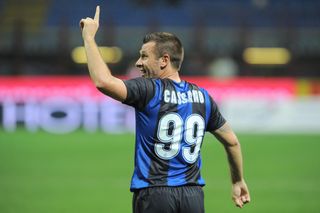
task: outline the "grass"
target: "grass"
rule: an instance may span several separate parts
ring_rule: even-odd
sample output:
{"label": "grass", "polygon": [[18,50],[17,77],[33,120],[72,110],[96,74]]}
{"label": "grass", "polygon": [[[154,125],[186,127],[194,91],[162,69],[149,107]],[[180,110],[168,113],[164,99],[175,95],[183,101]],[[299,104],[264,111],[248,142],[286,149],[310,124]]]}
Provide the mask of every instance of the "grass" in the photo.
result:
{"label": "grass", "polygon": [[[14,133],[6,133],[0,130],[0,212],[9,213],[66,212],[70,213],[99,212],[109,212],[116,213],[131,212],[131,194],[128,189],[132,173],[134,147],[133,134],[111,135],[100,132],[94,134],[90,134],[80,131],[65,135],[54,135],[42,132],[31,133],[21,130]],[[318,201],[320,190],[320,158],[319,154],[320,146],[320,135],[239,135],[244,155],[245,176],[251,192],[252,202],[240,212],[271,212],[310,213],[319,211],[320,205]],[[202,148],[203,164],[202,174],[206,180],[205,193],[205,200],[206,212],[222,212],[226,213],[239,212],[234,206],[231,200],[231,188],[227,160],[222,146],[212,136],[207,136]]]}

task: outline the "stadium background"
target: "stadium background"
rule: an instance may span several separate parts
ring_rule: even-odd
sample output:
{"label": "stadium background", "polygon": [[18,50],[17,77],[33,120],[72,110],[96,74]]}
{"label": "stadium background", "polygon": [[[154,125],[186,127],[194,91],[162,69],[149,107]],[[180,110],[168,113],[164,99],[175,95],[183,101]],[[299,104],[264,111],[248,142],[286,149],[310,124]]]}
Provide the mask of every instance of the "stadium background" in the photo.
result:
{"label": "stadium background", "polygon": [[[223,113],[237,132],[243,146],[246,178],[251,191],[253,202],[241,211],[248,212],[318,212],[320,208],[318,197],[320,189],[319,151],[320,145],[320,0],[301,1],[297,0],[198,0],[112,0],[108,1],[76,0],[0,0],[1,27],[0,32],[0,212],[131,212],[131,195],[128,190],[133,164],[134,140],[132,120],[134,115],[132,110],[99,94],[90,82],[84,62],[81,35],[78,25],[80,18],[93,16],[96,4],[101,6],[101,28],[97,36],[98,45],[104,46],[101,51],[115,74],[124,78],[138,76],[133,64],[137,57],[143,35],[151,31],[170,31],[180,36],[186,50],[185,61],[182,68],[184,78],[206,87],[215,98]],[[206,135],[202,151],[204,165],[203,174],[207,183],[205,190],[205,203],[207,212],[237,212],[230,199],[230,182],[226,159],[221,145],[212,136]]]}

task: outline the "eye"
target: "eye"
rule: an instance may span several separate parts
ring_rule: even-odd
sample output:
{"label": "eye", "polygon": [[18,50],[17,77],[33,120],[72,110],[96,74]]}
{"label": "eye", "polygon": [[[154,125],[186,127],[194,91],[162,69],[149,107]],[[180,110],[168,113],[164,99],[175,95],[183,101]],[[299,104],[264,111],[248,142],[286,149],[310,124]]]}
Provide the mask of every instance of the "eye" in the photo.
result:
{"label": "eye", "polygon": [[143,59],[147,58],[147,55],[146,54],[142,54],[140,55],[141,59]]}

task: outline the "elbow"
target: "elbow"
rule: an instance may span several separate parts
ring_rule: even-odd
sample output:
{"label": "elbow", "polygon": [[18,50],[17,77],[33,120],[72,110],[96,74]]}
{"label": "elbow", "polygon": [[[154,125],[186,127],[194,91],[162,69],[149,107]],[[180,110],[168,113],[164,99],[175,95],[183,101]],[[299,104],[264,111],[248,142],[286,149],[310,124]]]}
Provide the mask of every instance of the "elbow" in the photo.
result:
{"label": "elbow", "polygon": [[98,80],[96,80],[93,82],[96,88],[101,92],[105,94],[107,93],[107,83],[104,81]]}
{"label": "elbow", "polygon": [[108,91],[101,87],[96,87],[100,92],[104,94],[109,96],[110,94],[109,95]]}
{"label": "elbow", "polygon": [[240,141],[235,140],[237,141],[234,141],[224,144],[224,148],[228,154],[229,155],[231,153],[237,152],[241,152],[241,146],[239,142]]}
{"label": "elbow", "polygon": [[99,89],[100,88],[104,88],[106,84],[106,82],[102,79],[95,79],[93,82],[97,89],[98,88]]}
{"label": "elbow", "polygon": [[240,143],[237,141],[231,141],[233,142],[224,143],[225,148],[235,148],[240,147]]}
{"label": "elbow", "polygon": [[230,146],[240,146],[240,143],[236,135],[235,134],[231,134],[233,135],[230,137]]}
{"label": "elbow", "polygon": [[224,147],[228,148],[229,147],[235,147],[240,146],[240,143],[238,139],[235,134],[231,133],[233,134],[219,134],[216,132],[213,133],[218,140],[222,143]]}
{"label": "elbow", "polygon": [[104,89],[105,87],[103,84],[99,83],[95,83],[95,87],[100,91]]}
{"label": "elbow", "polygon": [[97,78],[96,80],[95,78],[93,82],[96,87],[96,88],[100,90],[100,89],[104,89],[108,88],[108,85],[110,85],[111,79],[105,78]]}
{"label": "elbow", "polygon": [[95,87],[102,93],[108,96],[110,96],[112,88],[111,90],[112,86],[113,87],[112,85],[113,81],[112,83],[111,79],[104,79],[102,80],[94,81]]}

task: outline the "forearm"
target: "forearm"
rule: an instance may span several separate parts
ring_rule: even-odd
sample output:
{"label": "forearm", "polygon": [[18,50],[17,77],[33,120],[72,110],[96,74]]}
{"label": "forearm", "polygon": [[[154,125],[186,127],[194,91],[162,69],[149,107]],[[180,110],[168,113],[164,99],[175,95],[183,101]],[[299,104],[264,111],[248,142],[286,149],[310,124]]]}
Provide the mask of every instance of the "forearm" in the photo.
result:
{"label": "forearm", "polygon": [[231,173],[232,185],[232,198],[235,203],[238,207],[242,208],[244,204],[248,203],[251,200],[248,188],[245,181],[243,176],[242,155],[240,144],[236,137],[235,136],[236,140],[230,143],[232,144],[226,144],[225,147],[227,154]]}
{"label": "forearm", "polygon": [[231,177],[233,183],[240,181],[243,179],[243,175],[242,156],[241,149],[239,141],[237,137],[231,128],[228,124],[229,123],[225,123],[222,127],[217,130],[213,132],[212,132],[216,137],[223,145],[227,154],[229,166],[230,167]]}
{"label": "forearm", "polygon": [[225,145],[225,149],[227,154],[230,170],[231,175],[232,183],[235,183],[243,180],[243,163],[241,150],[240,143],[237,141],[236,141],[231,145]]}
{"label": "forearm", "polygon": [[89,39],[84,39],[84,45],[87,58],[88,67],[90,76],[93,82],[98,88],[102,88],[107,84],[108,80],[108,79],[112,78],[111,72],[110,71],[108,67],[103,60],[101,56],[97,45],[94,39],[92,38],[87,38]]}

